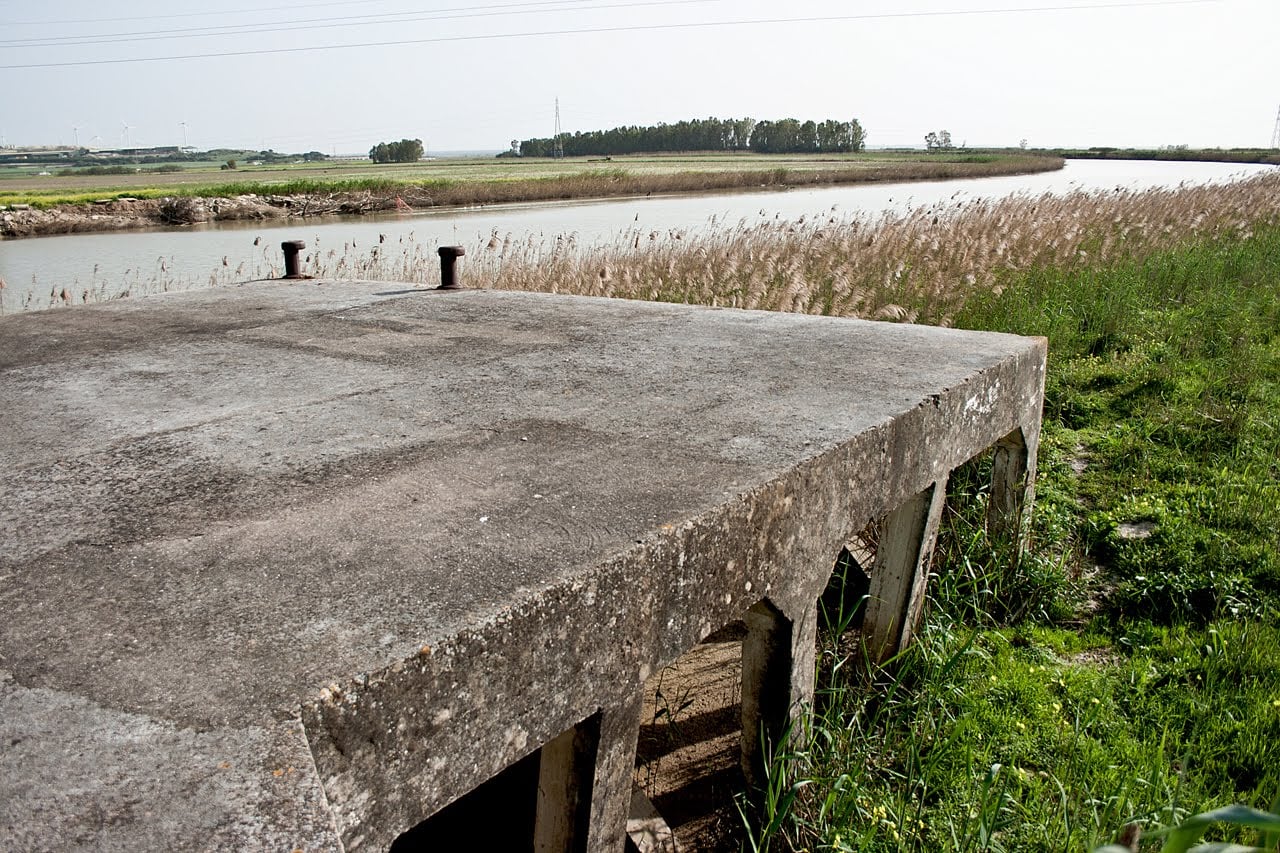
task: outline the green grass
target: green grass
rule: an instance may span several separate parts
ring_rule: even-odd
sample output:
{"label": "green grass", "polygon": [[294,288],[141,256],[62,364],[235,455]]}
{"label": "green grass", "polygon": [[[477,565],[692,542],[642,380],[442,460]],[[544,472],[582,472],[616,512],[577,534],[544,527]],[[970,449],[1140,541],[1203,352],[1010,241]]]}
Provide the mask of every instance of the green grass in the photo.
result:
{"label": "green grass", "polygon": [[[1186,850],[1199,839],[1277,846],[1274,809],[1280,794],[1280,350],[1280,229],[1269,228],[1108,265],[1034,270],[1006,278],[999,294],[968,302],[955,325],[1049,337],[1050,359],[1032,544],[1025,554],[987,538],[983,525],[987,474],[980,459],[955,474],[949,488],[950,506],[935,559],[929,615],[916,644],[884,668],[873,666],[831,628],[823,644],[818,709],[810,730],[774,762],[773,796],[753,843],[768,849],[1075,851],[1106,846],[1131,824],[1145,832],[1141,850]],[[1210,814],[1160,836],[1200,811]]]}

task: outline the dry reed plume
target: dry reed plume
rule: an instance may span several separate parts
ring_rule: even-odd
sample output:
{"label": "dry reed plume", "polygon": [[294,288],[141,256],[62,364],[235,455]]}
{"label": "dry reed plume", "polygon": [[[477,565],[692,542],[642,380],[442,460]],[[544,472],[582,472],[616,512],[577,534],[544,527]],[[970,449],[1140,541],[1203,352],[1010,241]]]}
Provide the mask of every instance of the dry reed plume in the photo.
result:
{"label": "dry reed plume", "polygon": [[[869,217],[819,216],[793,221],[713,222],[699,230],[630,231],[603,245],[579,246],[574,235],[517,237],[495,233],[483,242],[468,244],[460,275],[467,286],[679,302],[732,307],[948,324],[968,295],[1001,287],[1005,275],[1038,267],[1077,268],[1127,258],[1137,258],[1195,239],[1249,233],[1254,227],[1280,223],[1280,175],[1279,171],[1229,183],[1142,190],[1080,191],[1068,195],[1012,196],[997,200],[961,200]],[[436,249],[409,236],[370,247],[313,245],[303,269],[317,278],[411,282],[431,286],[439,281]],[[136,270],[136,280],[108,283],[95,279],[91,287],[53,288],[48,305],[200,286],[200,281],[174,280],[162,257],[151,271]],[[271,247],[263,247],[251,262],[218,267],[206,278],[209,287],[280,275],[279,258]],[[21,307],[35,307],[29,295]]]}
{"label": "dry reed plume", "polygon": [[[1145,255],[1194,239],[1248,233],[1257,226],[1280,223],[1280,171],[1232,183],[1167,189],[1124,190],[957,201],[869,218],[813,217],[797,221],[713,222],[704,231],[633,231],[604,246],[578,247],[573,237],[515,239],[495,233],[484,245],[468,246],[463,275],[470,286],[693,303],[709,305],[947,324],[969,294],[1000,287],[1004,275],[1037,267],[1071,268]],[[355,257],[349,253],[320,255],[312,272],[323,277],[434,282],[437,274],[433,247],[416,246],[411,239],[398,251],[375,248],[372,255]]]}

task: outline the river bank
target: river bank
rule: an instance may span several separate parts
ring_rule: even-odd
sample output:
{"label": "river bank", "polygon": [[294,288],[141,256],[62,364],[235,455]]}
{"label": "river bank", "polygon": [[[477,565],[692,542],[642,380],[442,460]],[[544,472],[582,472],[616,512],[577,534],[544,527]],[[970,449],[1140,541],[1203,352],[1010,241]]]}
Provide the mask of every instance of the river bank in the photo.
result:
{"label": "river bank", "polygon": [[1138,149],[1103,147],[1084,149],[1046,149],[1044,153],[1069,159],[1122,160],[1138,160],[1172,162],[1211,162],[1274,165],[1280,165],[1280,153],[1274,149],[1194,149],[1176,146],[1157,149]]}
{"label": "river bank", "polygon": [[308,218],[539,201],[616,198],[662,194],[787,188],[859,183],[927,181],[1028,174],[1062,169],[1064,160],[1054,157],[975,153],[896,162],[811,161],[802,168],[783,160],[777,168],[724,169],[708,171],[647,172],[624,169],[625,161],[604,163],[589,171],[533,178],[401,180],[391,179],[264,181],[159,190],[137,189],[132,195],[105,189],[97,197],[71,203],[42,204],[36,196],[30,201],[0,206],[0,239],[190,225],[204,222]]}

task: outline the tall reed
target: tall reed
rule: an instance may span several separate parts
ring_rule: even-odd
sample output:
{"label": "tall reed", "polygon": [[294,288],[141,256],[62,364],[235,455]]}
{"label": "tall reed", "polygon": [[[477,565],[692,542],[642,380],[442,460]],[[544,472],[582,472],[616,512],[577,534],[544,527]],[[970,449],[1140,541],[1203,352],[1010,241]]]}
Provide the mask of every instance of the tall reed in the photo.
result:
{"label": "tall reed", "polygon": [[821,216],[786,222],[762,216],[758,221],[711,222],[705,230],[629,231],[610,244],[580,251],[572,236],[520,240],[495,233],[480,247],[468,247],[468,274],[474,284],[505,289],[569,293],[844,316],[949,324],[970,294],[1000,289],[1008,275],[1037,267],[1082,268],[1093,264],[1143,256],[1193,239],[1248,234],[1259,225],[1280,222],[1280,171],[1233,183],[1168,189],[1126,190],[1033,196],[1017,195],[998,200],[962,200],[870,217]]}
{"label": "tall reed", "polygon": [[[601,244],[583,245],[574,234],[516,236],[497,232],[467,245],[461,273],[466,286],[628,298],[949,325],[971,294],[999,292],[1009,276],[1034,268],[1083,269],[1094,263],[1141,257],[1195,239],[1248,234],[1257,226],[1280,222],[1280,171],[1230,183],[1141,190],[1081,191],[1065,195],[1015,195],[996,200],[953,197],[948,202],[871,216],[822,215],[782,221],[763,208],[756,218],[733,221],[711,219],[703,229],[630,229]],[[438,282],[437,247],[410,235],[370,246],[310,240],[304,271],[319,278],[410,282],[429,286]],[[250,261],[220,266],[199,280],[174,280],[159,259],[155,269],[120,288],[95,281],[93,287],[55,285],[49,303],[90,301],[208,284],[214,286],[280,275],[280,260],[268,247],[258,251]],[[26,298],[21,307],[41,307],[43,299]]]}
{"label": "tall reed", "polygon": [[[518,237],[494,231],[487,240],[467,246],[462,274],[468,286],[639,299],[949,325],[972,294],[999,292],[1010,277],[1034,268],[1086,269],[1095,264],[1142,257],[1198,239],[1250,234],[1255,227],[1280,223],[1280,171],[1230,183],[1143,190],[1081,191],[1065,195],[1015,195],[997,200],[952,198],[949,202],[871,216],[822,215],[787,221],[771,217],[763,208],[756,220],[710,221],[704,229],[628,230],[601,244],[582,246],[574,234]],[[360,250],[352,245],[319,248],[308,256],[308,271],[319,277],[435,283],[438,274],[435,251],[410,237]]]}

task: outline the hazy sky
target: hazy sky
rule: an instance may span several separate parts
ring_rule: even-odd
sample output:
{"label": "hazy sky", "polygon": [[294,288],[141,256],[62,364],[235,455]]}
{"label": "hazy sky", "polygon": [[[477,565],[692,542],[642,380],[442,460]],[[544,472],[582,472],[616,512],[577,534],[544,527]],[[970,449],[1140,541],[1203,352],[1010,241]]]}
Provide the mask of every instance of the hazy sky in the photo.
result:
{"label": "hazy sky", "polygon": [[928,130],[949,129],[956,144],[1051,146],[1268,146],[1280,101],[1280,0],[1109,2],[1105,0],[659,0],[532,0],[331,0],[327,2],[212,0],[198,4],[156,0],[0,0],[0,134],[6,144],[173,145],[262,148],[282,151],[365,152],[378,141],[420,137],[429,150],[502,149],[511,139],[552,135],[558,97],[562,128],[569,132],[710,116],[813,119],[858,117],[872,145],[921,145]]}

